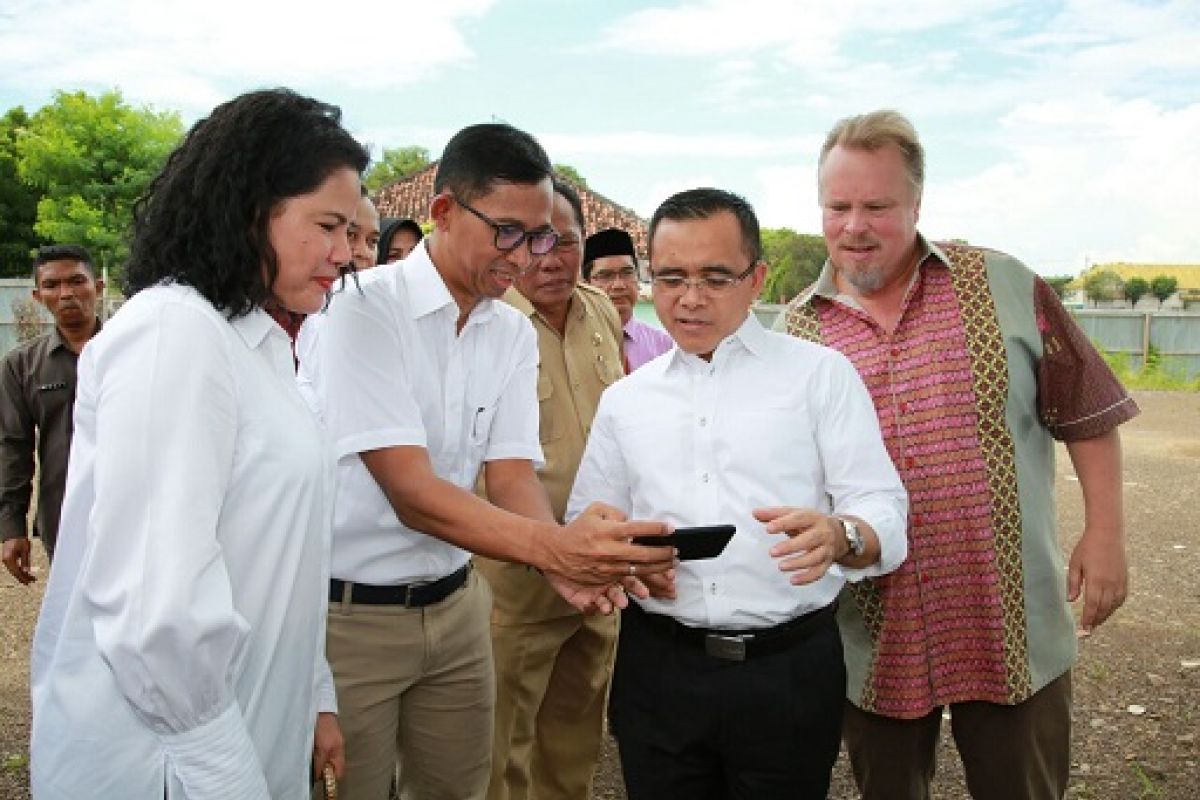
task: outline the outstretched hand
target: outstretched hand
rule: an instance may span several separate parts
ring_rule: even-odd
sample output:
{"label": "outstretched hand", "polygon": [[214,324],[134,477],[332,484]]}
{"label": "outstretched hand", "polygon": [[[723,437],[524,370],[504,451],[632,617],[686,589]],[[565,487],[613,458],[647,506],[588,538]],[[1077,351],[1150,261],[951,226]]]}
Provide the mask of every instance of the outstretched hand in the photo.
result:
{"label": "outstretched hand", "polygon": [[610,587],[627,577],[643,578],[669,570],[676,564],[674,547],[650,547],[633,544],[630,540],[636,536],[654,536],[667,534],[667,528],[663,523],[644,521],[626,522],[623,512],[601,503],[594,503],[555,536],[548,537],[549,552],[543,571],[548,575],[553,574],[581,586]]}

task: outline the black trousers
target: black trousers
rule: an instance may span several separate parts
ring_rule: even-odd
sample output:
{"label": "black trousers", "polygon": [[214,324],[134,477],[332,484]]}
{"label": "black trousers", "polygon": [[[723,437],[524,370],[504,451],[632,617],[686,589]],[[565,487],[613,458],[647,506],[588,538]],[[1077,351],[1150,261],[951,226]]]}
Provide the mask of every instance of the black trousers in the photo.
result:
{"label": "black trousers", "polygon": [[619,751],[629,800],[721,800],[822,799],[827,796],[831,771],[839,751],[846,679],[840,635],[832,618],[790,649],[740,662],[715,659],[693,644],[678,641],[649,625],[644,612],[632,609],[623,615],[610,698],[610,720]]}

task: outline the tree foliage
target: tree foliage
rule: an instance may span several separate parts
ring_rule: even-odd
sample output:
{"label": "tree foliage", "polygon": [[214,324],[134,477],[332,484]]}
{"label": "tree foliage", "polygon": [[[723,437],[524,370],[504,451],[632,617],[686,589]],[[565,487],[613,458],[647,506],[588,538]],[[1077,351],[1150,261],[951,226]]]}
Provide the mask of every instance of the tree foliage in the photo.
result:
{"label": "tree foliage", "polygon": [[553,170],[560,176],[580,188],[589,188],[586,179],[581,175],[577,169],[572,166],[567,164],[558,163],[553,165]]}
{"label": "tree foliage", "polygon": [[1150,291],[1150,284],[1145,279],[1138,276],[1134,276],[1127,281],[1124,286],[1125,295],[1132,306],[1136,306],[1139,300]]}
{"label": "tree foliage", "polygon": [[1067,288],[1073,282],[1074,278],[1069,275],[1060,275],[1058,276],[1052,276],[1045,278],[1045,282],[1052,288],[1060,300],[1064,299]]}
{"label": "tree foliage", "polygon": [[1164,275],[1160,275],[1151,279],[1149,286],[1151,292],[1160,302],[1164,302],[1177,292],[1178,284],[1177,278]]}
{"label": "tree foliage", "polygon": [[24,277],[29,275],[32,251],[47,242],[34,231],[40,193],[19,178],[16,142],[29,125],[29,115],[19,106],[7,111],[0,120],[0,277]]}
{"label": "tree foliage", "polygon": [[53,102],[35,113],[16,143],[19,177],[41,193],[34,230],[41,237],[56,242],[82,244],[90,250],[99,265],[118,272],[128,253],[127,239],[134,201],[142,194],[182,135],[183,127],[177,113],[130,108],[117,90],[94,97],[83,92],[57,93]]}
{"label": "tree foliage", "polygon": [[385,148],[380,159],[369,168],[364,178],[364,182],[370,192],[374,193],[386,186],[423,169],[431,163],[429,151],[425,148],[417,146],[407,146],[395,148]]}
{"label": "tree foliage", "polygon": [[1082,285],[1086,297],[1094,303],[1105,302],[1115,300],[1124,296],[1124,283],[1119,274],[1112,269],[1094,269],[1084,275],[1082,279]]}
{"label": "tree foliage", "polygon": [[788,301],[815,281],[827,256],[827,250],[822,236],[798,233],[788,228],[762,229],[763,257],[769,268],[762,295],[763,301],[775,303]]}

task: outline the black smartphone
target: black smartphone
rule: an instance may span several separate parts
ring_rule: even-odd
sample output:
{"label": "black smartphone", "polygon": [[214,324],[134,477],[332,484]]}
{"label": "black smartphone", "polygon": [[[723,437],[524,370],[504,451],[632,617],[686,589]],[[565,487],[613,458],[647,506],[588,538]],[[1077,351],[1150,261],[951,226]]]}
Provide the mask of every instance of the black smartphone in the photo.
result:
{"label": "black smartphone", "polygon": [[680,561],[707,559],[719,556],[737,530],[733,524],[714,525],[676,528],[671,534],[664,536],[640,536],[632,538],[633,543],[648,546],[671,546],[676,547]]}

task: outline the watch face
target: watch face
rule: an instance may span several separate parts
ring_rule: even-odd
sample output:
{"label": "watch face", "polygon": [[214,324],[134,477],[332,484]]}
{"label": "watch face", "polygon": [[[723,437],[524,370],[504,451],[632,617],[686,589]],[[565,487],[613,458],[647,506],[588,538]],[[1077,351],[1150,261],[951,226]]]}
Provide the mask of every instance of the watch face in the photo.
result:
{"label": "watch face", "polygon": [[861,556],[865,551],[865,543],[856,523],[846,520],[842,520],[846,538],[852,553],[857,556]]}

